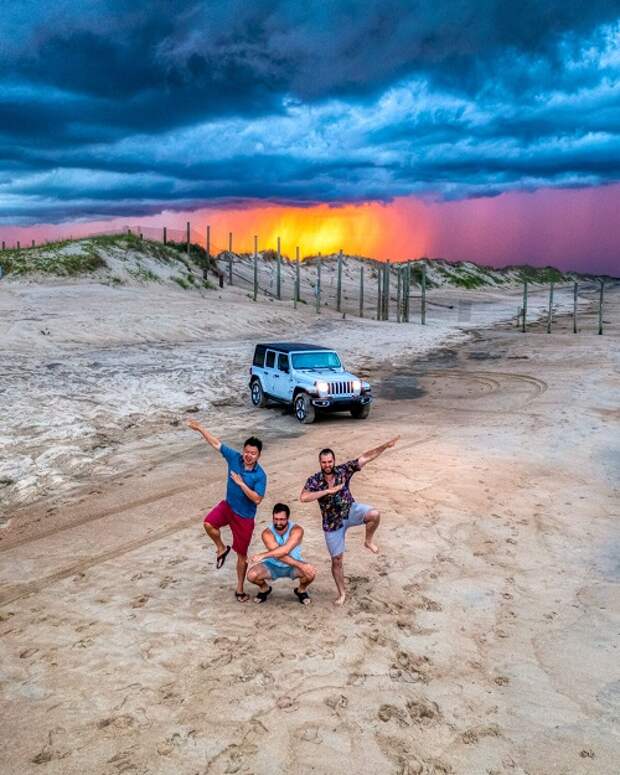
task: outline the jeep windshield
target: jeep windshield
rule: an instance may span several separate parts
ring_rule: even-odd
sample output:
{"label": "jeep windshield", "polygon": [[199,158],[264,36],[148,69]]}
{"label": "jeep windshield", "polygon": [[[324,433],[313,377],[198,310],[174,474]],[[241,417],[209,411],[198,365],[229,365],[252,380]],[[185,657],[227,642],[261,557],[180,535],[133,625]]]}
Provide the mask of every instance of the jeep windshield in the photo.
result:
{"label": "jeep windshield", "polygon": [[292,364],[294,369],[318,369],[341,368],[341,362],[337,354],[332,351],[311,351],[307,352],[292,354]]}

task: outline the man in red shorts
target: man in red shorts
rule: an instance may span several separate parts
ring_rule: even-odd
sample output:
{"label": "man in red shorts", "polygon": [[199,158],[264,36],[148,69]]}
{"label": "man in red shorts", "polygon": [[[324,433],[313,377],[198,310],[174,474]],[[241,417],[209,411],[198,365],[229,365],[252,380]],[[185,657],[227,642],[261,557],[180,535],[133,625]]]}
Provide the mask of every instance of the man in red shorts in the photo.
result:
{"label": "man in red shorts", "polygon": [[228,463],[228,473],[226,499],[222,501],[209,512],[203,521],[205,530],[216,546],[216,568],[221,569],[232,547],[223,544],[220,531],[222,527],[229,526],[233,536],[232,548],[237,554],[237,589],[234,595],[239,602],[247,602],[250,598],[244,591],[244,584],[247,567],[247,552],[252,536],[257,505],[262,501],[266,490],[267,476],[258,462],[262,449],[262,443],[257,437],[251,437],[246,440],[241,453],[225,445],[195,420],[189,420],[187,426],[191,429],[199,432],[210,445],[221,453]]}

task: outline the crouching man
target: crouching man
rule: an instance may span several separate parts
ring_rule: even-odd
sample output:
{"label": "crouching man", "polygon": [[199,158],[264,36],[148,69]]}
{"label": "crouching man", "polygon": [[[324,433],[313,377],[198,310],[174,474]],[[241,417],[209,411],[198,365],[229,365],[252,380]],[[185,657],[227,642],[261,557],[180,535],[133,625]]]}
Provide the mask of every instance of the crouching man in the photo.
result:
{"label": "crouching man", "polygon": [[303,561],[301,554],[301,545],[304,533],[303,528],[290,520],[290,509],[286,504],[278,503],[273,508],[272,524],[263,531],[261,537],[267,550],[253,556],[247,575],[247,579],[258,586],[260,591],[255,598],[255,603],[264,603],[273,589],[267,582],[281,578],[299,579],[299,584],[293,591],[300,603],[306,605],[310,603],[310,598],[306,590],[316,577],[315,567]]}

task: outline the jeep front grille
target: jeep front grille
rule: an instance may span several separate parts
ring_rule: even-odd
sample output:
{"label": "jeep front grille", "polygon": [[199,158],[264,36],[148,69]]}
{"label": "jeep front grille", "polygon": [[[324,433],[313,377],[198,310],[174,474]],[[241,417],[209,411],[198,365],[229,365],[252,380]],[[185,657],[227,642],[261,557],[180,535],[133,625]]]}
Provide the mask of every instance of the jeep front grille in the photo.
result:
{"label": "jeep front grille", "polygon": [[329,383],[329,391],[328,391],[330,395],[336,395],[353,394],[353,381],[341,381],[339,382],[333,382]]}

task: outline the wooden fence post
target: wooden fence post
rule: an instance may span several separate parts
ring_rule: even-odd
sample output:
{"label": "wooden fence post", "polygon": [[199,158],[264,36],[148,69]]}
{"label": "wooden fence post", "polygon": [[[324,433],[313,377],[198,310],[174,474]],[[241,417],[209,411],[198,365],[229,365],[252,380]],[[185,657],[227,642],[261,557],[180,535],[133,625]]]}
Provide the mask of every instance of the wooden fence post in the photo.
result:
{"label": "wooden fence post", "polygon": [[341,310],[342,282],[342,257],[343,253],[342,248],[339,252],[337,260],[337,278],[336,301],[336,308],[339,313]]}
{"label": "wooden fence post", "polygon": [[548,314],[547,329],[547,333],[551,334],[552,322],[553,307],[554,289],[554,284],[552,281],[550,284],[549,295]]}
{"label": "wooden fence post", "polygon": [[186,222],[186,250],[188,257],[190,254],[190,222]]}
{"label": "wooden fence post", "polygon": [[410,299],[411,277],[411,263],[409,260],[406,265],[406,282],[405,305],[405,312],[406,316],[405,320],[408,324],[410,321]]}
{"label": "wooden fence post", "polygon": [[3,239],[2,244],[2,250],[5,250],[5,242]]}
{"label": "wooden fence post", "polygon": [[229,232],[228,251],[229,255],[228,266],[229,281],[229,285],[233,285],[233,259],[232,254],[233,240],[233,236],[232,232]]}
{"label": "wooden fence post", "polygon": [[573,333],[576,334],[577,332],[577,313],[578,291],[578,283],[574,281],[573,296]]}
{"label": "wooden fence post", "polygon": [[317,314],[320,314],[321,308],[321,252],[319,252],[317,259],[317,269],[316,292],[316,310]]}
{"label": "wooden fence post", "polygon": [[424,263],[422,267],[421,290],[421,324],[424,325],[426,324],[426,263]]}
{"label": "wooden fence post", "polygon": [[401,323],[401,310],[402,288],[401,266],[400,264],[396,266],[397,272],[397,308],[397,323]]}
{"label": "wooden fence post", "polygon": [[280,237],[277,237],[277,253],[276,276],[276,296],[278,300],[281,300],[281,241]]}
{"label": "wooden fence post", "polygon": [[299,246],[296,246],[296,255],[295,278],[295,287],[294,292],[295,304],[295,308],[297,305],[297,303],[301,301],[300,286],[300,250]]}
{"label": "wooden fence post", "polygon": [[35,241],[33,238],[32,242],[32,246],[34,249],[35,245]]}
{"label": "wooden fence post", "polygon": [[18,250],[21,249],[20,242],[18,239],[16,245]]}
{"label": "wooden fence post", "polygon": [[526,279],[524,282],[523,294],[522,311],[522,332],[525,333],[526,331],[527,307],[528,297],[528,282]]}
{"label": "wooden fence post", "polygon": [[603,312],[604,290],[604,280],[601,280],[600,283],[599,309],[598,322],[598,335],[603,335]]}
{"label": "wooden fence post", "polygon": [[377,314],[376,318],[379,322],[382,318],[382,303],[383,299],[382,294],[383,267],[378,261],[375,264],[377,272],[378,279],[377,300]]}
{"label": "wooden fence post", "polygon": [[254,267],[253,284],[253,301],[257,302],[258,288],[258,237],[256,234],[254,237]]}
{"label": "wooden fence post", "polygon": [[383,319],[387,321],[389,320],[389,312],[390,290],[390,279],[391,269],[390,262],[391,261],[387,260],[385,266],[384,294],[384,314]]}
{"label": "wooden fence post", "polygon": [[359,315],[362,319],[364,316],[364,267],[363,262],[361,262],[360,271],[360,294],[359,311]]}
{"label": "wooden fence post", "polygon": [[167,227],[164,226],[163,229],[163,244],[166,245],[167,245]]}

